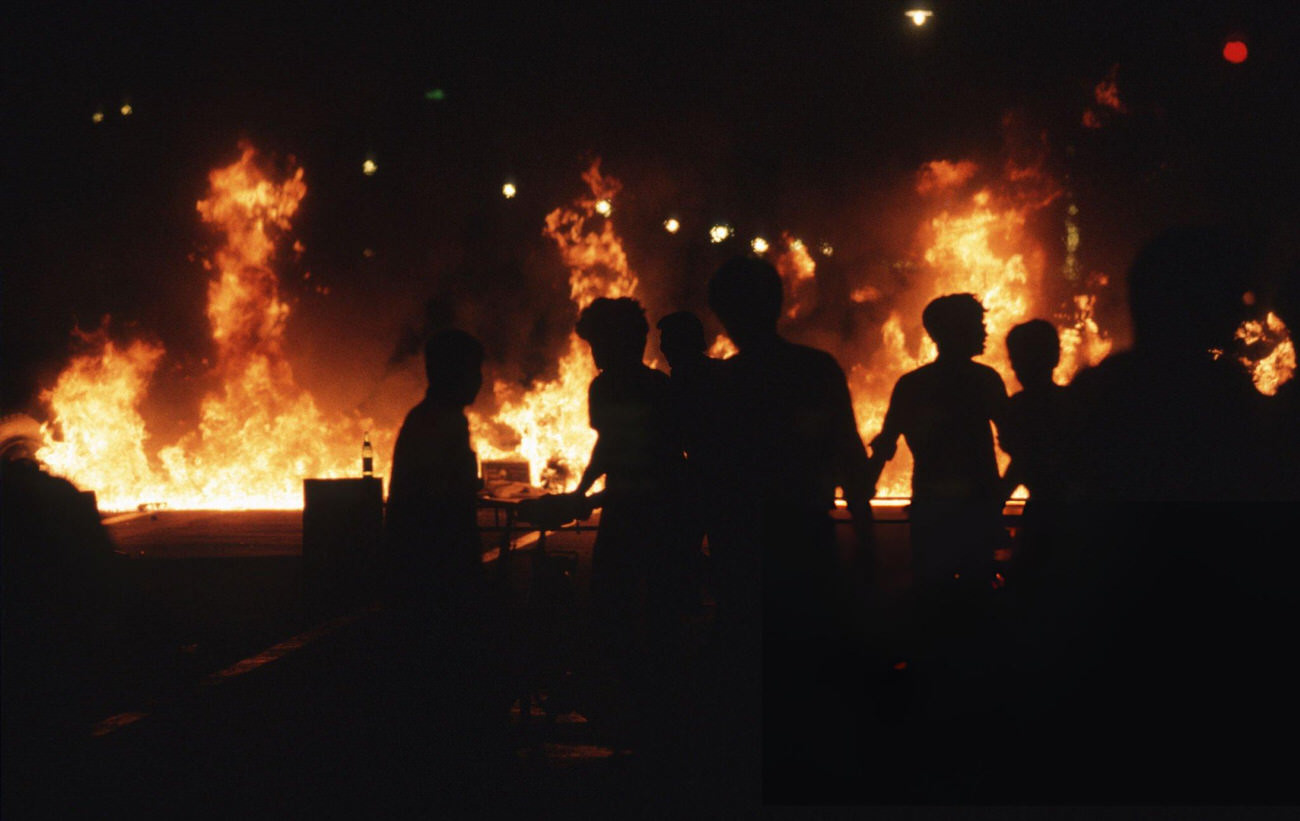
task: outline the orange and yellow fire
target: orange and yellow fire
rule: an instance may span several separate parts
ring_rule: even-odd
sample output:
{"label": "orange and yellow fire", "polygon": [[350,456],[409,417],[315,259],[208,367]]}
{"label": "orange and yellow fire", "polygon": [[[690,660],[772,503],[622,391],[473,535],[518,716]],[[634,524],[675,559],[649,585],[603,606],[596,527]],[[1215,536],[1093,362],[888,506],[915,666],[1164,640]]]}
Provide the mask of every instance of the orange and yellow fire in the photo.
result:
{"label": "orange and yellow fire", "polygon": [[1273,396],[1283,384],[1293,378],[1296,368],[1296,351],[1288,328],[1275,313],[1269,311],[1263,320],[1249,320],[1239,327],[1235,338],[1246,346],[1262,345],[1268,349],[1267,355],[1253,359],[1248,356],[1240,356],[1241,363],[1249,369],[1256,389],[1264,395]]}
{"label": "orange and yellow fire", "polygon": [[37,455],[48,467],[82,487],[96,491],[101,509],[122,510],[149,503],[196,509],[293,509],[302,507],[302,478],[356,475],[362,431],[368,430],[379,454],[391,452],[392,433],[374,430],[370,419],[326,416],[309,393],[297,385],[284,350],[284,332],[291,310],[279,293],[279,279],[272,265],[306,191],[301,167],[277,183],[259,164],[254,149],[245,146],[238,161],[210,173],[208,197],[196,204],[200,217],[224,238],[221,247],[204,266],[213,274],[209,282],[207,314],[216,355],[212,374],[221,386],[201,399],[196,426],[175,442],[150,453],[148,428],[139,410],[153,373],[166,353],[162,347],[137,340],[122,350],[103,332],[91,340],[98,349],[74,359],[43,397],[51,409],[51,421],[43,427],[45,445]]}
{"label": "orange and yellow fire", "polygon": [[[499,408],[492,419],[470,413],[471,430],[480,460],[526,459],[530,466],[532,484],[559,492],[576,486],[596,439],[587,415],[587,388],[598,373],[586,343],[571,332],[555,378],[536,382],[526,390],[500,379],[492,387]],[[598,160],[582,175],[591,193],[567,207],[556,208],[545,217],[543,234],[553,240],[569,272],[570,298],[580,310],[599,297],[636,297],[640,281],[630,266],[621,239],[614,230],[612,202],[621,189],[619,180],[602,174]],[[514,442],[502,442],[502,430],[509,431]]]}
{"label": "orange and yellow fire", "polygon": [[[1079,294],[1067,314],[1056,310],[1042,299],[1046,254],[1025,228],[1028,215],[1051,202],[1055,194],[1036,191],[1024,196],[982,188],[967,196],[948,202],[925,220],[918,233],[920,269],[912,279],[906,311],[892,310],[881,329],[878,347],[849,371],[860,431],[867,442],[881,430],[891,390],[899,376],[934,359],[938,350],[919,327],[920,310],[932,299],[951,293],[973,293],[986,308],[987,347],[980,360],[997,369],[1010,389],[1017,385],[1005,348],[1005,335],[1014,325],[1038,316],[1054,318],[1062,339],[1062,360],[1053,377],[1060,384],[1066,384],[1078,370],[1101,360],[1110,352],[1110,340],[1093,317],[1096,296]],[[922,167],[915,190],[923,196],[944,192],[951,195],[974,178],[979,168],[972,162],[935,161]],[[877,493],[885,497],[904,497],[910,494],[911,456],[904,445],[882,475]],[[1030,171],[1014,168],[1011,177],[1027,178]],[[1003,468],[1007,458],[999,453]]]}

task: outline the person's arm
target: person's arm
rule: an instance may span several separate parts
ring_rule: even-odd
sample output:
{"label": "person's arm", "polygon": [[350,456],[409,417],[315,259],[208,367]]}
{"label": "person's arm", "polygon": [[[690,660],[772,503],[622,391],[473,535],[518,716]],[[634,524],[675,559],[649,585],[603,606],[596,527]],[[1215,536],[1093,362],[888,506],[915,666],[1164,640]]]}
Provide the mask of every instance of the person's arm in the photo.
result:
{"label": "person's arm", "polygon": [[577,488],[572,494],[577,497],[584,497],[598,479],[604,475],[607,467],[605,453],[600,432],[604,426],[603,422],[605,403],[601,393],[599,376],[589,385],[588,398],[588,409],[590,424],[597,434],[597,440],[593,447],[592,452]]}
{"label": "person's arm", "polygon": [[987,412],[995,431],[995,440],[1000,448],[1012,458],[1001,480],[1002,486],[999,494],[1003,500],[1009,498],[1022,481],[1023,470],[1017,463],[1016,454],[1020,449],[1020,444],[1016,437],[1015,424],[1011,417],[1011,403],[1000,375],[993,371],[987,380],[986,395]]}
{"label": "person's arm", "polygon": [[875,492],[875,477],[858,429],[851,396],[845,376],[838,364],[828,356],[825,380],[827,392],[825,397],[832,451],[832,480],[842,491],[852,520],[854,536],[853,550],[840,556],[847,572],[868,581],[874,576],[875,561],[874,525],[870,501]]}
{"label": "person's arm", "polygon": [[871,482],[875,487],[886,463],[896,455],[898,439],[902,434],[902,420],[905,414],[903,410],[902,389],[903,382],[901,378],[893,389],[881,432],[870,443]]}
{"label": "person's arm", "polygon": [[594,446],[590,457],[579,484],[575,491],[575,495],[585,496],[597,480],[606,473],[604,452],[601,443],[601,439],[598,434],[597,440]]}
{"label": "person's arm", "polygon": [[858,429],[850,392],[843,372],[836,365],[832,385],[831,406],[832,414],[831,420],[834,445],[834,466],[836,484],[841,487],[850,509],[865,507],[869,510],[869,501],[875,494],[875,475]]}

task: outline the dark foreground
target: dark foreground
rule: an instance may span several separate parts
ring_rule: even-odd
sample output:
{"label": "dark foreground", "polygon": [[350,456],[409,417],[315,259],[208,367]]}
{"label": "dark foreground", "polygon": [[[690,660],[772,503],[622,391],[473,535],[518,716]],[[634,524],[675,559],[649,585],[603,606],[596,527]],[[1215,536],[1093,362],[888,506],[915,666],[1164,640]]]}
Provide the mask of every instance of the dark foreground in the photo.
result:
{"label": "dark foreground", "polygon": [[[764,800],[758,780],[709,761],[709,718],[686,709],[653,717],[675,741],[675,753],[648,757],[598,717],[611,695],[582,674],[581,647],[593,530],[553,533],[545,541],[546,555],[577,563],[539,563],[536,542],[513,555],[505,569],[500,605],[513,672],[505,688],[476,702],[455,694],[452,666],[420,652],[404,622],[359,585],[326,592],[302,577],[300,513],[160,513],[112,522],[123,596],[109,622],[5,629],[4,812],[6,819],[140,811],[166,816],[205,814],[427,814],[452,807],[476,816],[509,812],[725,817],[759,810]],[[1296,728],[1294,707],[1278,710],[1279,693],[1294,693],[1294,676],[1281,674],[1278,625],[1259,625],[1252,636],[1204,630],[1197,638],[1201,680],[1165,693],[1174,678],[1153,675],[1126,647],[1079,646],[1103,669],[1133,665],[1133,709],[1109,716],[1053,707],[1041,687],[1061,685],[1037,663],[1022,677],[1004,670],[1019,651],[975,640],[953,654],[917,654],[907,615],[907,527],[887,511],[878,524],[878,573],[864,597],[865,650],[847,669],[862,699],[789,706],[798,721],[826,723],[826,731],[799,736],[844,745],[848,774],[822,782],[810,771],[775,800],[793,804],[1294,804],[1292,753],[1260,753]],[[1171,776],[1169,768],[1188,767],[1171,748],[1203,749],[1210,742],[1223,761]],[[1241,579],[1240,549],[1220,551],[1225,586]],[[1037,708],[1000,717],[988,704],[1020,703],[1022,694],[1004,692],[1010,681]],[[1258,693],[1257,703],[1200,704],[1193,701],[1216,689],[1235,703],[1247,691]],[[707,635],[710,616],[707,606],[691,626],[691,636]],[[1145,702],[1175,704],[1143,724]],[[461,706],[484,701],[493,706],[467,717]],[[996,685],[973,680],[996,666]],[[495,553],[486,553],[489,572],[502,571]],[[987,664],[963,657],[967,651],[988,654]]]}

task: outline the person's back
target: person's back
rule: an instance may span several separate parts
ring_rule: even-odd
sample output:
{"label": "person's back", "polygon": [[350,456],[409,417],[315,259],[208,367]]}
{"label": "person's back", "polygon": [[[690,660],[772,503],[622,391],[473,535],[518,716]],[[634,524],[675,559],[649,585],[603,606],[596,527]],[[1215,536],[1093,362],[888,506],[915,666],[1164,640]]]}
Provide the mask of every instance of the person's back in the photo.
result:
{"label": "person's back", "polygon": [[671,490],[674,482],[679,480],[682,467],[681,444],[673,430],[669,378],[661,372],[637,363],[625,368],[607,369],[599,374],[590,384],[588,398],[591,425],[600,437],[604,461],[606,489],[605,505],[617,505],[626,499],[660,495]]}
{"label": "person's back", "polygon": [[880,434],[872,442],[872,459],[878,468],[894,456],[900,435],[913,453],[912,503],[910,507],[913,583],[920,599],[939,606],[924,605],[923,610],[935,614],[947,607],[952,593],[942,592],[956,583],[971,592],[987,591],[993,579],[993,555],[1004,533],[1000,519],[1004,495],[996,463],[991,422],[999,423],[1005,410],[1007,392],[995,370],[970,360],[982,352],[987,338],[983,306],[973,294],[954,294],[933,299],[924,310],[921,321],[940,352],[936,361],[903,375],[896,383]]}
{"label": "person's back", "polygon": [[1236,254],[1224,238],[1212,232],[1187,228],[1170,231],[1147,245],[1135,261],[1129,282],[1136,345],[1077,375],[1068,390],[1079,410],[1076,452],[1082,498],[1091,500],[1184,502],[1260,498],[1264,441],[1260,435],[1263,404],[1244,370],[1233,361],[1214,352],[1228,347],[1240,318],[1242,281],[1234,271]]}
{"label": "person's back", "polygon": [[923,366],[901,377],[894,390],[885,429],[902,434],[913,456],[912,495],[913,500],[994,500],[999,490],[999,478],[990,421],[1001,414],[1005,400],[1005,389],[997,372],[988,366],[965,359],[940,360]]}
{"label": "person's back", "polygon": [[[779,275],[769,263],[751,257],[734,259],[723,265],[709,282],[709,304],[740,351],[718,367],[721,399],[719,431],[724,435],[727,469],[720,500],[727,575],[734,596],[724,650],[732,661],[728,679],[735,704],[724,705],[734,723],[725,732],[745,755],[762,751],[765,796],[777,802],[807,798],[810,784],[843,778],[843,769],[854,767],[848,730],[857,692],[849,609],[850,575],[837,551],[833,506],[836,486],[844,489],[864,562],[871,562],[870,471],[843,371],[830,354],[783,340],[777,330],[783,293]],[[762,743],[748,734],[756,723],[763,729]]]}
{"label": "person's back", "polygon": [[1013,369],[1023,389],[1009,398],[998,434],[999,444],[1012,460],[1004,478],[1006,491],[1012,491],[1020,484],[1029,490],[1032,507],[1040,507],[1042,503],[1062,501],[1066,496],[1066,476],[1069,470],[1066,442],[1071,422],[1068,398],[1064,389],[1054,383],[1052,374],[1060,359],[1059,339],[1055,328],[1045,320],[1038,319],[1017,325],[1008,334],[1006,342]]}

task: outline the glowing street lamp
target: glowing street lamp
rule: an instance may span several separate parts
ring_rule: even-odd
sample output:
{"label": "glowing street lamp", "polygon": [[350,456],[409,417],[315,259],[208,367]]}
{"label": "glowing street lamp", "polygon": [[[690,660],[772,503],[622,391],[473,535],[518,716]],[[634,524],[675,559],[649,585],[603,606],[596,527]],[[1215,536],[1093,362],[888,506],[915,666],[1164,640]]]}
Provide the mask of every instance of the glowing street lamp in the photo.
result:
{"label": "glowing street lamp", "polygon": [[676,234],[680,228],[680,222],[675,218],[668,218],[663,224],[665,230],[671,234]]}
{"label": "glowing street lamp", "polygon": [[763,237],[759,236],[754,238],[751,242],[751,247],[754,253],[760,255],[765,253],[769,249],[769,244]]}
{"label": "glowing street lamp", "polygon": [[924,26],[933,15],[933,11],[926,9],[910,9],[904,13],[912,22],[915,26],[919,27]]}
{"label": "glowing street lamp", "polygon": [[516,186],[512,183],[507,182],[502,187],[502,193],[505,198],[510,199],[514,198],[518,192]]}
{"label": "glowing street lamp", "polygon": [[373,176],[377,171],[378,167],[373,159],[368,158],[363,162],[362,169],[363,173],[367,176]]}
{"label": "glowing street lamp", "polygon": [[612,203],[607,199],[601,199],[596,202],[594,208],[596,212],[602,216],[608,217],[612,212]]}
{"label": "glowing street lamp", "polygon": [[122,116],[130,116],[133,112],[132,106],[128,103],[124,103],[119,109]]}
{"label": "glowing street lamp", "polygon": [[731,231],[730,227],[724,224],[715,224],[710,229],[710,239],[713,244],[718,244],[724,241],[730,237]]}
{"label": "glowing street lamp", "polygon": [[102,111],[97,111],[92,114],[92,122],[96,123],[96,124],[104,122],[105,116]]}

